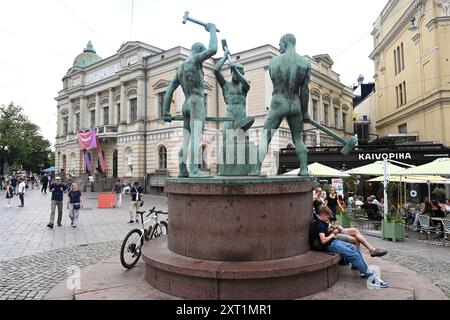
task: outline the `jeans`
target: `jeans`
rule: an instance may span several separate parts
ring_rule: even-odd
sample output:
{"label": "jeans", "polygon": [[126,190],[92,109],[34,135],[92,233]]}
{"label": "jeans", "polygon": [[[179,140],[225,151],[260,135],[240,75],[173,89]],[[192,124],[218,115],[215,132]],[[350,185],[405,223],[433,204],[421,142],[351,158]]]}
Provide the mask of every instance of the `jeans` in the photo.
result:
{"label": "jeans", "polygon": [[54,224],[55,210],[57,206],[58,208],[58,214],[57,223],[60,224],[61,224],[63,209],[63,201],[58,201],[52,200],[51,203],[51,212],[49,224]]}
{"label": "jeans", "polygon": [[79,209],[75,209],[73,208],[73,204],[70,204],[69,218],[70,216],[72,226],[77,226],[79,219]]}
{"label": "jeans", "polygon": [[21,202],[21,206],[24,206],[24,194],[23,193],[19,193],[19,197]]}
{"label": "jeans", "polygon": [[363,274],[368,277],[372,275],[368,270],[368,267],[363,258],[359,250],[355,245],[338,240],[335,239],[328,247],[328,251],[339,254],[347,261],[351,263],[353,267],[357,268]]}

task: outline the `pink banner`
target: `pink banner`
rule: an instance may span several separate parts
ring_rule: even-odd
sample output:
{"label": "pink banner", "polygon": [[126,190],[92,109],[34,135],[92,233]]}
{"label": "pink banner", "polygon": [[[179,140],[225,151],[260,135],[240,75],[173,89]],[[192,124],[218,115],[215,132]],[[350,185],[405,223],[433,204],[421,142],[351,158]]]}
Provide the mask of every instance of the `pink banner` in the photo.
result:
{"label": "pink banner", "polygon": [[82,150],[84,151],[84,159],[87,171],[90,173],[88,174],[92,174],[93,170],[93,165],[89,156],[88,152],[86,150]]}
{"label": "pink banner", "polygon": [[86,132],[79,132],[78,135],[78,143],[81,151],[82,150],[97,149],[96,129],[91,129],[90,131]]}
{"label": "pink banner", "polygon": [[98,158],[102,172],[106,173],[107,171],[107,165],[103,157],[103,155],[101,149],[100,143],[97,136],[97,150]]}

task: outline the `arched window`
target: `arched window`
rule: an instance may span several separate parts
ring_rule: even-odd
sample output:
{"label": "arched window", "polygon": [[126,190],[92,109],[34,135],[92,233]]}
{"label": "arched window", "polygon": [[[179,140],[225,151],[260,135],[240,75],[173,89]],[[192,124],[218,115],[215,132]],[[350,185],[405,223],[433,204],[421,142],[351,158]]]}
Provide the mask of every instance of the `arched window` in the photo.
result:
{"label": "arched window", "polygon": [[158,169],[161,170],[166,170],[167,168],[167,151],[166,147],[162,146],[158,148]]}

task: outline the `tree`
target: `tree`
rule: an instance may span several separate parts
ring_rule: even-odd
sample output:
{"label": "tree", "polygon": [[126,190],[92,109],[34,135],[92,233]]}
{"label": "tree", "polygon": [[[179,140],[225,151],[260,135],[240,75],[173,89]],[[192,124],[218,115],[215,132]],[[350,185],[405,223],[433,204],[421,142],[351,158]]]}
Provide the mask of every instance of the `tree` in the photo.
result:
{"label": "tree", "polygon": [[0,172],[3,172],[3,164],[6,163],[13,169],[20,169],[37,172],[43,164],[46,168],[51,165],[51,156],[52,152],[50,148],[50,142],[41,135],[39,126],[31,122],[23,112],[23,109],[12,102],[9,105],[0,107]]}

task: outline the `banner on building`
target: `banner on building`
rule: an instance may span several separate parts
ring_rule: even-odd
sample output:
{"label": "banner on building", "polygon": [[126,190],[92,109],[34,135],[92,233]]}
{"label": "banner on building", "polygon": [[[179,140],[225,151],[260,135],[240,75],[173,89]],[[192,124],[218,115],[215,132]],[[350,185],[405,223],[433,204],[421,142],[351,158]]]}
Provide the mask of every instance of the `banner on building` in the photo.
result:
{"label": "banner on building", "polygon": [[97,153],[100,166],[102,172],[106,173],[107,171],[107,165],[104,159],[100,144],[100,143],[97,136]]}
{"label": "banner on building", "polygon": [[86,132],[79,132],[78,135],[78,142],[80,150],[85,150],[96,149],[97,147],[97,142],[96,129],[94,128]]}

